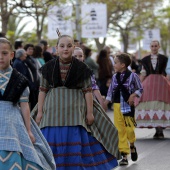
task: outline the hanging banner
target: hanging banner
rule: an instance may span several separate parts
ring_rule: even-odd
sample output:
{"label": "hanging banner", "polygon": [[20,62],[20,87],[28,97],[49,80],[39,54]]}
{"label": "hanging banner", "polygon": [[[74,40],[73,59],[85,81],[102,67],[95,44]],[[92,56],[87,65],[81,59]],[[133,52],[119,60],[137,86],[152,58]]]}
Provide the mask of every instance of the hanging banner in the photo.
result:
{"label": "hanging banner", "polygon": [[82,24],[82,37],[85,38],[93,38],[106,37],[107,31],[107,9],[106,4],[99,3],[95,3],[93,4],[85,4],[81,6],[81,10]]}
{"label": "hanging banner", "polygon": [[161,38],[160,37],[160,29],[154,28],[156,29],[149,29],[144,31],[143,42],[143,49],[149,51],[150,51],[150,45],[151,41],[156,40],[158,40],[160,43]]}
{"label": "hanging banner", "polygon": [[73,36],[72,25],[71,20],[68,19],[72,16],[72,6],[65,6],[63,7],[53,6],[49,8],[48,13],[48,38],[51,39],[57,39],[58,37],[57,32],[56,34],[56,29],[58,28],[61,34],[66,34],[72,36]]}

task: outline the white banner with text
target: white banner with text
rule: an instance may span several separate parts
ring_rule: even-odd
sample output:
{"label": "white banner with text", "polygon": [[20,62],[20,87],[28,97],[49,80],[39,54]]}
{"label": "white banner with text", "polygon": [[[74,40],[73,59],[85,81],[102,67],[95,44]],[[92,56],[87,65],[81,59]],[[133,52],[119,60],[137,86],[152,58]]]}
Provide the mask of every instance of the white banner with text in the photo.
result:
{"label": "white banner with text", "polygon": [[57,39],[58,37],[57,33],[56,32],[57,28],[58,28],[61,34],[66,34],[72,36],[73,36],[72,26],[71,19],[70,19],[72,15],[72,6],[65,6],[61,7],[53,6],[49,8],[48,13],[48,38],[51,39]]}
{"label": "white banner with text", "polygon": [[151,41],[156,40],[158,40],[160,43],[161,38],[160,37],[160,29],[156,28],[154,29],[149,29],[144,31],[143,40],[143,50],[151,51],[150,50],[150,45]]}
{"label": "white banner with text", "polygon": [[95,3],[93,4],[85,4],[81,6],[81,10],[82,24],[82,37],[85,38],[93,38],[106,37],[107,31],[107,9],[106,4],[99,3]]}

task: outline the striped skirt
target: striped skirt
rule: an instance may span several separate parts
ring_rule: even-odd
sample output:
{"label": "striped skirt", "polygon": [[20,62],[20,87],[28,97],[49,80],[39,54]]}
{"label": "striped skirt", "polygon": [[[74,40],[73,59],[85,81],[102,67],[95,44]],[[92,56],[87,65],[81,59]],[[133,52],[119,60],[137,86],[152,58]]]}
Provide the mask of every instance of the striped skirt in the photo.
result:
{"label": "striped skirt", "polygon": [[41,129],[42,132],[49,144],[52,150],[55,159],[56,165],[57,170],[110,170],[118,165],[117,160],[113,155],[112,155],[88,132],[86,130],[83,126],[64,126],[58,127],[60,126],[56,127],[46,127]]}
{"label": "striped skirt", "polygon": [[[93,104],[94,123],[90,126],[87,126],[86,121],[86,111],[87,113],[86,102],[82,90],[73,89],[69,89],[62,87],[64,88],[59,88],[51,89],[51,91],[46,96],[43,108],[43,115],[42,119],[40,123],[40,129],[44,129],[46,127],[55,127],[76,126],[80,125],[85,128],[87,132],[88,132],[93,136],[105,147],[107,151],[113,155],[118,159],[122,159],[120,153],[118,149],[118,134],[117,130],[112,122],[98,102],[97,103],[94,99]],[[36,117],[37,109],[37,105],[33,110],[31,115],[35,118]]]}

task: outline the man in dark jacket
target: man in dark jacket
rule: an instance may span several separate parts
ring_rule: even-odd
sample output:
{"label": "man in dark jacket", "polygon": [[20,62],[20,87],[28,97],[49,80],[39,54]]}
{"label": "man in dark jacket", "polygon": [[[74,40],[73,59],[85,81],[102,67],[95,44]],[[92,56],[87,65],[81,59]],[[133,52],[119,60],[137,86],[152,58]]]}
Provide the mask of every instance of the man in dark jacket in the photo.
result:
{"label": "man in dark jacket", "polygon": [[30,110],[31,108],[31,111],[37,102],[38,98],[39,97],[35,95],[37,90],[36,90],[35,86],[34,79],[33,75],[30,69],[26,63],[25,63],[27,56],[26,51],[23,49],[19,49],[17,50],[16,51],[15,56],[16,58],[13,64],[13,68],[14,68],[19,72],[22,74],[28,79],[30,92],[29,100],[30,104]]}

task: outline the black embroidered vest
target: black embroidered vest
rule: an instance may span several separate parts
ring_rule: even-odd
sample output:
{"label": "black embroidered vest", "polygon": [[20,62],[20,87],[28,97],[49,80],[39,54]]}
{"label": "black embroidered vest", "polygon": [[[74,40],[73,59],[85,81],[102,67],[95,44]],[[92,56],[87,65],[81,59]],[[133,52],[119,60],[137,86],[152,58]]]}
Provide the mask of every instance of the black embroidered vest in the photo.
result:
{"label": "black embroidered vest", "polygon": [[158,57],[156,67],[154,71],[151,61],[151,55],[147,56],[142,59],[142,64],[144,68],[146,71],[147,76],[151,74],[161,74],[165,76],[166,76],[166,72],[165,71],[168,59],[166,56],[159,54]]}
{"label": "black embroidered vest", "polygon": [[57,87],[64,86],[71,89],[78,89],[83,87],[83,82],[91,77],[92,73],[92,70],[84,63],[80,61],[74,57],[73,56],[72,61],[66,77],[66,80],[64,84],[63,83],[61,79],[61,76],[59,62],[59,57],[58,57],[55,59],[51,60],[41,68],[42,74],[44,78],[48,81],[50,87],[53,88]]}
{"label": "black embroidered vest", "polygon": [[20,73],[14,69],[13,69],[10,80],[9,81],[7,85],[3,95],[0,92],[0,100],[6,101],[10,101],[13,102],[14,105],[18,102],[20,97],[22,94],[25,88],[28,86],[28,82],[26,78]]}
{"label": "black embroidered vest", "polygon": [[[125,102],[127,102],[131,94],[129,92],[127,88],[123,85],[131,74],[131,71],[127,70],[125,73],[125,74],[122,81],[120,79],[120,73],[118,73],[117,72],[116,77],[118,84],[118,85],[115,90],[115,92],[113,96],[114,96],[113,101],[115,103],[120,103],[120,90],[122,93],[122,95]],[[131,112],[124,114],[124,116],[127,116],[134,117],[135,111],[134,106],[131,106]],[[134,125],[136,124],[134,120]]]}
{"label": "black embroidered vest", "polygon": [[125,88],[123,84],[126,82],[127,78],[131,75],[131,71],[127,70],[125,73],[125,74],[122,81],[120,79],[120,73],[117,73],[116,76],[117,81],[118,85],[115,90],[114,93],[113,98],[113,102],[116,103],[120,103],[120,91],[122,92],[122,96],[123,96],[125,102],[127,102],[127,99],[128,101],[130,95],[128,89],[126,87]]}

